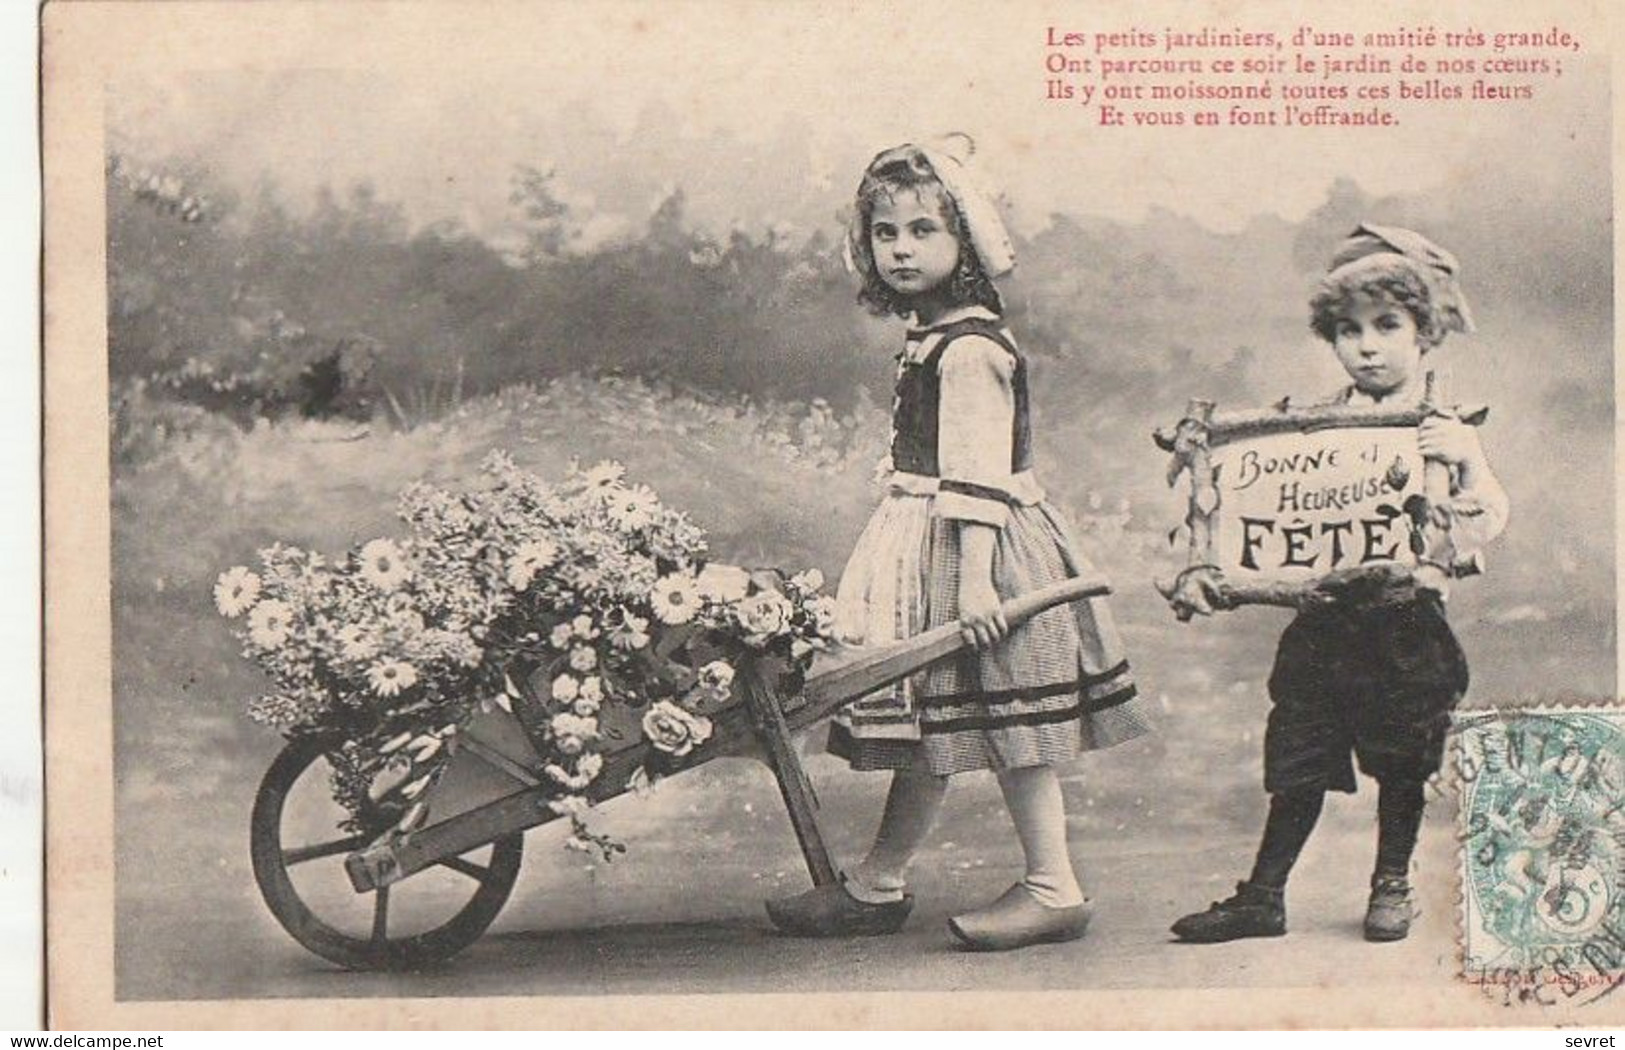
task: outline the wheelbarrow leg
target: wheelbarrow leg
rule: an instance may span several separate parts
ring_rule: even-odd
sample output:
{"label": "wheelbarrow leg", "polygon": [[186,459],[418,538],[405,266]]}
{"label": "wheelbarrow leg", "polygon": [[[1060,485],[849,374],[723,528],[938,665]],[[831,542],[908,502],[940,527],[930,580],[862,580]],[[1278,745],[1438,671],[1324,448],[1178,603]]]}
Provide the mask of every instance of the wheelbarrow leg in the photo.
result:
{"label": "wheelbarrow leg", "polygon": [[817,802],[796,750],[776,694],[756,673],[741,675],[758,736],[764,747],[776,778],[814,886],[835,885],[839,880],[839,875],[826,847],[817,822]]}

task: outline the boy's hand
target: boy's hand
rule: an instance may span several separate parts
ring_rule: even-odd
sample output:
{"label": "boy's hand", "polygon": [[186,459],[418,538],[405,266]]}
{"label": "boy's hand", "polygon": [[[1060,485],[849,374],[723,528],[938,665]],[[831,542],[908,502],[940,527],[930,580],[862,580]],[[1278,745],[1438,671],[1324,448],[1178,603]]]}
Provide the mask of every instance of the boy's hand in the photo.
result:
{"label": "boy's hand", "polygon": [[1475,428],[1452,416],[1430,416],[1421,423],[1418,429],[1419,447],[1424,458],[1439,461],[1451,466],[1478,464],[1483,460],[1483,451]]}
{"label": "boy's hand", "polygon": [[1197,615],[1207,616],[1232,607],[1222,573],[1212,565],[1185,569],[1172,584],[1157,584],[1179,620],[1184,622]]}
{"label": "boy's hand", "polygon": [[1009,627],[1001,608],[1000,599],[990,580],[962,580],[958,592],[961,632],[966,643],[982,650],[989,649],[1009,633]]}

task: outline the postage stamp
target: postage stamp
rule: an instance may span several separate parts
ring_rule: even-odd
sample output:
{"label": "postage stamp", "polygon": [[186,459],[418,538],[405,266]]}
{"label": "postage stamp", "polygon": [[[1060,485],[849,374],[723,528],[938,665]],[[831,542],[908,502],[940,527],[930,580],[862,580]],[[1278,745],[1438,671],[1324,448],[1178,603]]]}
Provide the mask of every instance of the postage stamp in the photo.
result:
{"label": "postage stamp", "polygon": [[1590,1001],[1614,991],[1625,977],[1625,884],[1621,878],[1625,842],[1625,713],[1617,709],[1547,710],[1476,712],[1459,716],[1460,747],[1464,977],[1520,1000]]}

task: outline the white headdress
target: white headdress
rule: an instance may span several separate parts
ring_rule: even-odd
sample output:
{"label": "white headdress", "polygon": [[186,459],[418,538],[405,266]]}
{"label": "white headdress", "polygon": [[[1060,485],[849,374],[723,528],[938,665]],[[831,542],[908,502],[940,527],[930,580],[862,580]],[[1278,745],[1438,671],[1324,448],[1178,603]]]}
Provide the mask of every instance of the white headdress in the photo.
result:
{"label": "white headdress", "polygon": [[[1014,267],[1014,253],[1010,238],[992,197],[979,182],[968,162],[975,150],[974,140],[962,133],[953,133],[924,144],[906,144],[879,153],[865,170],[865,185],[874,173],[891,164],[904,165],[922,175],[934,176],[955,206],[964,225],[964,232],[985,274],[990,278],[1002,276]],[[873,271],[873,260],[861,213],[854,215],[845,244],[845,259],[849,269],[866,275]]]}

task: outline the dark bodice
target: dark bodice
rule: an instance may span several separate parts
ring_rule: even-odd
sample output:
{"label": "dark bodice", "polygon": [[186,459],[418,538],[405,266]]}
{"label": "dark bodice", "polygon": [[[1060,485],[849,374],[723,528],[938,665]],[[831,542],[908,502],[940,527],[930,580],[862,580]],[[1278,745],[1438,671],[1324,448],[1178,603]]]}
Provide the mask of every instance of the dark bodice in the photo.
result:
{"label": "dark bodice", "polygon": [[[940,429],[941,357],[954,339],[969,335],[981,336],[996,343],[1012,356],[1014,367],[1011,382],[1014,405],[1011,475],[1031,470],[1031,431],[1026,362],[1001,324],[987,318],[968,318],[942,327],[935,347],[919,362],[905,361],[899,369],[894,398],[892,457],[894,470],[939,478],[938,441]],[[911,339],[932,333],[911,333]]]}

